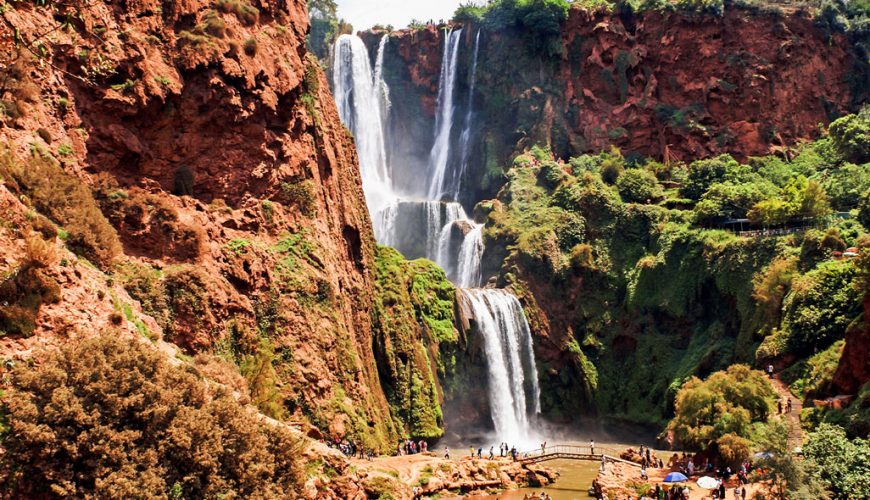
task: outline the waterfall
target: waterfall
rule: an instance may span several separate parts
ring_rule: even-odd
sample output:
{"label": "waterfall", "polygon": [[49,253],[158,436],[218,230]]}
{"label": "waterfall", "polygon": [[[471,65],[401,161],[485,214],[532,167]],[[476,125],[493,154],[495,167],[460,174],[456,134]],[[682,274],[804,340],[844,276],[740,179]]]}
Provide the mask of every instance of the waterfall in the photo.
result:
{"label": "waterfall", "polygon": [[476,79],[479,47],[480,30],[478,29],[475,37],[469,81],[469,88],[467,102],[467,108],[464,122],[464,126],[460,136],[460,168],[453,181],[453,188],[452,193],[453,199],[459,199],[461,188],[461,183],[468,166],[470,151],[470,145],[472,137],[473,102]]}
{"label": "waterfall", "polygon": [[446,30],[439,83],[434,142],[429,155],[430,182],[420,190],[428,193],[423,200],[399,199],[392,185],[390,161],[386,153],[386,120],[390,112],[390,91],[383,76],[386,35],[380,40],[373,71],[366,48],[360,37],[341,35],[335,43],[333,67],[334,94],[341,120],[355,137],[364,190],[377,241],[396,248],[407,258],[427,257],[440,265],[451,281],[461,288],[463,304],[467,303],[484,343],[492,421],[499,439],[512,443],[528,443],[530,418],[540,412],[538,379],[529,327],[518,299],[505,290],[476,288],[482,285],[481,260],[484,250],[483,225],[472,222],[459,202],[462,175],[468,165],[470,144],[473,133],[473,100],[480,32],[475,37],[470,74],[468,106],[460,139],[460,171],[447,173],[451,157],[451,134],[454,118],[454,91],[457,74],[457,59],[461,30]]}
{"label": "waterfall", "polygon": [[376,59],[376,71],[372,71],[368,52],[363,42],[359,37],[351,35],[341,35],[335,43],[333,66],[333,80],[336,103],[342,123],[350,130],[355,139],[364,191],[370,211],[375,214],[385,207],[394,197],[385,147],[386,114],[389,108],[388,88],[382,77],[383,54],[386,44],[386,35],[382,38]]}
{"label": "waterfall", "polygon": [[504,290],[492,289],[469,289],[462,292],[470,303],[478,331],[483,338],[488,371],[490,407],[496,437],[509,443],[528,442],[530,438],[530,417],[540,413],[540,389],[538,383],[530,330],[521,306],[516,297]]}
{"label": "waterfall", "polygon": [[434,142],[429,156],[429,168],[431,172],[431,178],[428,191],[428,199],[439,200],[443,193],[443,186],[450,157],[450,139],[453,122],[454,104],[453,98],[456,76],[458,49],[461,30],[445,30],[445,40],[442,58],[437,104],[438,109],[436,117]]}
{"label": "waterfall", "polygon": [[465,236],[461,245],[458,260],[456,275],[457,284],[461,287],[466,288],[480,287],[482,283],[480,267],[484,246],[482,236],[483,224],[474,224],[472,228]]}

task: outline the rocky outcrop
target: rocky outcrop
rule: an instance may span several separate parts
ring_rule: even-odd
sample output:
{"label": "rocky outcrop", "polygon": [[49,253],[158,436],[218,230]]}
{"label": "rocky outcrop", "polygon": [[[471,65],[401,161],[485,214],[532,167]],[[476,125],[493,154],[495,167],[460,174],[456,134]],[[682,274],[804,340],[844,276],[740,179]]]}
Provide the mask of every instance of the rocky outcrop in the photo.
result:
{"label": "rocky outcrop", "polygon": [[[654,11],[619,14],[573,8],[562,28],[562,57],[554,59],[537,54],[515,33],[465,25],[460,49],[456,96],[457,117],[465,117],[473,43],[478,29],[481,33],[474,101],[475,128],[467,183],[478,190],[467,195],[471,202],[494,195],[499,183],[495,172],[514,153],[537,144],[548,144],[561,157],[618,146],[626,156],[648,156],[658,160],[692,160],[729,152],[739,159],[775,152],[798,141],[818,137],[819,126],[866,101],[865,70],[846,36],[821,30],[807,12],[784,13],[728,7],[722,16],[704,16]],[[391,91],[390,129],[395,131],[392,157],[409,167],[402,171],[418,172],[424,167],[431,144],[444,37],[435,26],[406,30],[389,33],[384,74]],[[382,33],[369,33],[363,35],[373,52]]]}
{"label": "rocky outcrop", "polygon": [[[306,54],[304,42],[308,24],[305,2],[233,1],[143,2],[13,3],[2,11],[1,39],[19,42],[0,46],[4,73],[0,135],[17,160],[26,163],[32,153],[51,159],[87,187],[118,234],[124,252],[101,272],[70,258],[49,266],[61,286],[60,301],[37,308],[33,332],[2,337],[4,358],[26,357],[33,345],[58,341],[68,332],[102,330],[109,321],[113,293],[125,309],[110,320],[129,331],[144,323],[149,335],[176,343],[188,354],[208,352],[233,360],[247,377],[254,401],[272,416],[309,421],[332,436],[348,436],[370,448],[385,449],[398,435],[379,381],[372,348],[372,308],[374,289],[374,243],[351,138],[340,122],[325,77],[316,60]],[[2,241],[3,273],[13,272],[22,254],[24,233],[11,234]],[[3,201],[22,214],[36,211],[26,198],[6,194]]]}

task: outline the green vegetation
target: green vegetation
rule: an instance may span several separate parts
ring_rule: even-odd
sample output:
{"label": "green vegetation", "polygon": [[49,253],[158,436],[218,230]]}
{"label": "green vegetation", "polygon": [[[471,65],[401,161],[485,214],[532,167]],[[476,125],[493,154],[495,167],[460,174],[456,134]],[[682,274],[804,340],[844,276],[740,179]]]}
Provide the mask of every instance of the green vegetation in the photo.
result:
{"label": "green vegetation", "polygon": [[456,22],[480,22],[488,29],[495,31],[507,31],[515,33],[523,38],[530,53],[546,58],[556,58],[562,55],[561,36],[561,26],[567,18],[570,5],[567,0],[498,0],[488,3],[485,7],[472,3],[462,4],[453,15]]}
{"label": "green vegetation", "polygon": [[443,433],[443,418],[441,404],[443,397],[439,381],[450,379],[455,371],[458,334],[454,328],[453,287],[439,267],[427,260],[406,261],[396,250],[386,247],[377,247],[377,291],[373,313],[375,353],[382,383],[398,427],[408,436],[418,439],[423,438],[429,439],[441,437]]}
{"label": "green vegetation", "polygon": [[[599,413],[634,422],[662,425],[671,415],[673,398],[690,376],[705,376],[739,362],[758,366],[783,357],[808,363],[789,373],[798,393],[826,396],[839,351],[831,351],[860,316],[866,287],[860,265],[870,248],[860,216],[866,192],[858,197],[870,164],[858,164],[864,115],[857,120],[845,116],[839,140],[828,134],[814,142],[797,145],[786,157],[749,158],[744,164],[727,155],[683,164],[624,158],[618,150],[578,156],[562,163],[540,148],[517,156],[497,199],[481,203],[474,212],[486,216],[484,272],[524,293],[543,289],[553,296],[569,298],[556,304],[536,301],[549,321],[549,339],[568,361],[540,366],[543,412],[555,418],[568,418],[594,405]],[[849,247],[858,247],[858,258],[838,258]],[[831,216],[831,204],[844,213]],[[831,186],[837,196],[829,196],[824,186]],[[850,422],[862,421],[857,410]],[[839,418],[819,415],[817,421]]]}
{"label": "green vegetation", "polygon": [[302,442],[283,427],[261,421],[242,406],[222,387],[207,387],[204,381],[187,369],[170,365],[159,351],[108,332],[99,338],[64,344],[57,352],[41,352],[38,363],[25,363],[15,369],[9,391],[3,394],[6,430],[2,435],[4,450],[0,478],[4,490],[17,497],[72,496],[76,497],[139,496],[143,491],[174,498],[234,497],[268,498],[293,496],[304,479],[299,458]]}
{"label": "green vegetation", "polygon": [[319,59],[326,59],[330,46],[339,34],[339,21],[337,15],[337,6],[334,0],[308,0],[308,9],[310,21],[310,30],[307,39],[308,48]]}
{"label": "green vegetation", "polygon": [[295,180],[281,183],[281,189],[284,201],[289,205],[297,207],[304,216],[311,217],[315,216],[317,212],[317,189],[313,181],[309,179],[303,180]]}
{"label": "green vegetation", "polygon": [[738,463],[749,456],[749,439],[753,423],[766,422],[776,394],[763,372],[751,369],[745,365],[732,365],[725,371],[716,372],[703,382],[694,376],[683,384],[676,396],[674,419],[670,422],[669,427],[681,444],[691,449],[716,451],[733,463]]}

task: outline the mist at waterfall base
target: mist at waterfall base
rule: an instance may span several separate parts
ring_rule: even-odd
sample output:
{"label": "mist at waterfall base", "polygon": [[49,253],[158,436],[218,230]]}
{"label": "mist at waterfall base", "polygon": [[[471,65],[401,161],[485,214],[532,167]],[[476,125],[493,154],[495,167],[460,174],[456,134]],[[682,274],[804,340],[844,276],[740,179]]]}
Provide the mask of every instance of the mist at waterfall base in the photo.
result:
{"label": "mist at waterfall base", "polygon": [[[536,447],[540,444],[538,433],[532,431],[540,411],[538,378],[530,329],[519,301],[509,291],[482,287],[481,262],[484,250],[483,225],[469,218],[461,202],[463,175],[468,163],[470,142],[474,139],[474,116],[472,106],[480,35],[479,31],[464,46],[462,29],[445,29],[436,109],[432,137],[414,138],[429,146],[424,172],[416,171],[424,162],[391,154],[390,116],[392,105],[384,71],[389,39],[385,34],[379,41],[373,64],[364,42],[357,36],[341,35],[333,48],[333,86],[340,117],[355,138],[364,190],[378,242],[396,248],[407,258],[429,258],[443,268],[448,278],[457,286],[475,334],[481,337],[487,374],[487,401],[480,401],[479,407],[489,407],[492,424],[487,433],[474,439],[480,446],[505,442],[520,449]],[[460,98],[458,62],[463,49],[470,58],[465,113],[457,113],[456,101]],[[477,431],[450,425],[449,413],[446,426],[452,436],[460,435],[465,442]]]}

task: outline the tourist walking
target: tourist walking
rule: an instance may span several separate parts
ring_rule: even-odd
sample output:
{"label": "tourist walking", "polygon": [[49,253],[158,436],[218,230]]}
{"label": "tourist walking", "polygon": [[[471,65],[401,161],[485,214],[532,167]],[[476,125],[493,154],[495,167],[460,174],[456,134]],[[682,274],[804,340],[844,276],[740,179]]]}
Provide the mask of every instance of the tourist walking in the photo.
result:
{"label": "tourist walking", "polygon": [[449,460],[450,458],[449,448],[446,445],[445,448],[444,458]]}
{"label": "tourist walking", "polygon": [[786,409],[786,413],[791,413],[792,409],[792,401],[789,397],[787,400]]}
{"label": "tourist walking", "polygon": [[594,455],[595,454],[594,450],[595,446],[594,439],[591,439],[590,442],[590,450],[591,450],[590,454]]}
{"label": "tourist walking", "polygon": [[489,460],[493,460],[494,458],[494,448],[495,447],[491,446],[489,452]]}

